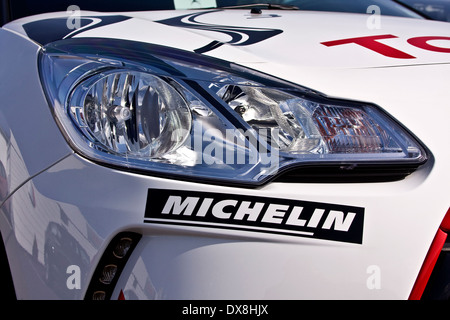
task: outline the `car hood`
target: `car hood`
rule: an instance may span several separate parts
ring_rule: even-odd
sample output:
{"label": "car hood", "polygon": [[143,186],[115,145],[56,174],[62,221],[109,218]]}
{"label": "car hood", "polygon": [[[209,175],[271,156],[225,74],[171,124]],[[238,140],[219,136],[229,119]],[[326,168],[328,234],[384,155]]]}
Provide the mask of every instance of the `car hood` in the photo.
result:
{"label": "car hood", "polygon": [[[180,10],[106,14],[93,12],[80,12],[73,16],[65,12],[39,15],[21,19],[4,26],[4,28],[16,31],[41,44],[65,38],[96,37],[132,40],[168,46],[209,55],[238,63],[280,63],[292,66],[298,66],[328,68],[356,68],[445,63],[450,62],[450,27],[448,23],[407,18],[340,13],[323,12],[266,10],[259,14],[253,14],[248,10],[215,10],[185,11]],[[411,45],[410,39],[427,37]],[[427,46],[433,50],[423,50],[420,46]]]}

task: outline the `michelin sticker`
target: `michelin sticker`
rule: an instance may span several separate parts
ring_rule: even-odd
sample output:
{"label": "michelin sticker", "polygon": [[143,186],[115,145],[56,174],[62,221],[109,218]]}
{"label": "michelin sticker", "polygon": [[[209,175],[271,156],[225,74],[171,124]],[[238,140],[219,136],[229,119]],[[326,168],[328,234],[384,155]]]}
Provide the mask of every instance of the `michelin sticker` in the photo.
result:
{"label": "michelin sticker", "polygon": [[272,233],[293,236],[305,237],[351,243],[362,244],[364,215],[364,208],[344,205],[283,199],[230,194],[160,189],[149,189],[148,194],[144,222],[149,223],[157,223],[216,228]]}

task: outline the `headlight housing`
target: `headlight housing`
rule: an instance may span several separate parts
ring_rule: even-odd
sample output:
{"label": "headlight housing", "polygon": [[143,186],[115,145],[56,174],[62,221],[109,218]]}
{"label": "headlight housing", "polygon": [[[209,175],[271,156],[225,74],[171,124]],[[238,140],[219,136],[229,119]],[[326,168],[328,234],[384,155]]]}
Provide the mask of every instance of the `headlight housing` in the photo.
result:
{"label": "headlight housing", "polygon": [[235,64],[180,50],[130,41],[107,39],[69,39],[52,43],[43,48],[40,60],[40,69],[42,82],[57,121],[70,144],[82,155],[99,163],[171,177],[245,185],[260,185],[289,170],[314,168],[318,176],[329,168],[351,169],[359,167],[379,168],[409,168],[408,173],[427,161],[427,150],[405,129],[376,105],[329,98],[317,92]]}

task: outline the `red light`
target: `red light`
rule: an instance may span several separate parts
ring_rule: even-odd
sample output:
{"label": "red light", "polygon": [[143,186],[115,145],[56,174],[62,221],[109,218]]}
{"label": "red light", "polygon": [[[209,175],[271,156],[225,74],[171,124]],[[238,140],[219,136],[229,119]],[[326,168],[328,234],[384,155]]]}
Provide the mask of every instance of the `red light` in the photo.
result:
{"label": "red light", "polygon": [[447,237],[447,233],[439,229],[433,241],[420,271],[410,295],[408,300],[420,300],[421,297],[424,291],[434,267],[443,247]]}
{"label": "red light", "polygon": [[448,232],[450,232],[450,207],[446,214],[441,224],[440,228],[445,231]]}

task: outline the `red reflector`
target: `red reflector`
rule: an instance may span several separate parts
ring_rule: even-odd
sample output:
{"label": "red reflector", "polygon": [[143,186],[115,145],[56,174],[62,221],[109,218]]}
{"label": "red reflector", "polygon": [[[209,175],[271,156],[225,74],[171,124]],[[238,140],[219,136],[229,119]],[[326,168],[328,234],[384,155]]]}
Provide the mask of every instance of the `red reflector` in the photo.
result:
{"label": "red reflector", "polygon": [[410,295],[408,300],[419,300],[421,297],[424,291],[433,269],[446,240],[448,234],[439,229],[433,241],[420,271]]}
{"label": "red reflector", "polygon": [[443,229],[445,231],[449,232],[450,230],[450,207],[449,209],[441,224],[441,229]]}

